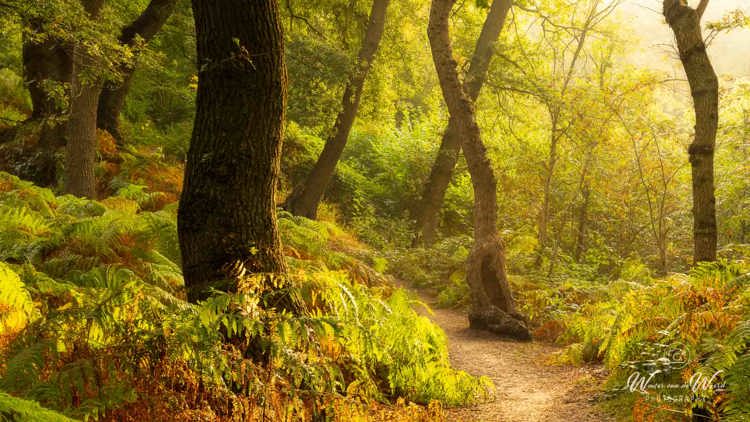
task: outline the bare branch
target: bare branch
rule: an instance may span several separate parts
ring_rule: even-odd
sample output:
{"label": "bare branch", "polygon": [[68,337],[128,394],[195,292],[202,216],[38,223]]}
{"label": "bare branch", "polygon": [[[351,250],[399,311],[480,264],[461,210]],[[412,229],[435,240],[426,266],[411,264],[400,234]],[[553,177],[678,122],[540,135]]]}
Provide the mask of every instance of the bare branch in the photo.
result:
{"label": "bare branch", "polygon": [[710,0],[701,0],[699,4],[696,9],[696,11],[699,20],[701,19],[708,5],[709,1]]}
{"label": "bare branch", "polygon": [[291,0],[286,0],[286,7],[289,13],[291,19],[298,20],[304,23],[308,29],[310,29],[314,33],[320,37],[321,39],[326,40],[326,38],[323,32],[315,27],[306,17],[299,15],[295,14],[294,10],[291,3]]}

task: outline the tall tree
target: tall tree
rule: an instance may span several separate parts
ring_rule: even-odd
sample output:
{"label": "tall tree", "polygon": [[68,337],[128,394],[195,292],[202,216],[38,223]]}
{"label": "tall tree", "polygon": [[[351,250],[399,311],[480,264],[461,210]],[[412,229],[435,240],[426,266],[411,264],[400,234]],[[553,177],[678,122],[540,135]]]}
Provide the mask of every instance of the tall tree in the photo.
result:
{"label": "tall tree", "polygon": [[[73,45],[70,53],[73,64],[70,94],[70,105],[67,128],[65,191],[74,195],[92,198],[96,197],[96,180],[94,172],[97,152],[97,121],[96,116],[99,96],[103,86],[103,80],[96,69],[97,63],[85,43],[80,42]],[[81,0],[81,3],[91,22],[95,22],[99,17],[105,0]]]}
{"label": "tall tree", "polygon": [[355,67],[351,73],[343,95],[342,107],[338,115],[332,131],[332,135],[327,139],[323,150],[311,172],[301,186],[295,188],[286,200],[284,207],[295,215],[299,215],[315,219],[318,207],[326,188],[330,181],[343,151],[356,116],[365,80],[370,69],[384,31],[386,12],[390,0],[373,0],[368,23]]}
{"label": "tall tree", "polygon": [[700,21],[709,1],[702,0],[696,9],[689,7],[684,0],[663,0],[663,12],[667,22],[674,33],[681,61],[688,79],[693,100],[696,122],[694,140],[688,149],[692,171],[694,263],[716,260],[717,241],[717,228],[715,204],[714,169],[714,153],[718,123],[718,79],[708,56],[701,29]]}
{"label": "tall tree", "polygon": [[[421,243],[429,246],[434,242],[439,221],[440,209],[454,169],[459,156],[461,141],[451,120],[443,135],[440,147],[429,177],[424,187],[421,202],[418,209],[415,245]],[[487,77],[487,73],[494,50],[494,45],[501,31],[512,4],[512,0],[494,0],[487,15],[475,48],[465,79],[465,85],[469,98],[475,102]]]}
{"label": "tall tree", "polygon": [[[133,74],[135,70],[135,64],[131,62],[120,65],[118,81],[107,82],[99,98],[97,118],[98,128],[105,130],[111,134],[119,144],[123,144],[123,137],[121,133],[119,117],[131,85]],[[119,38],[120,43],[133,49],[137,49],[141,43],[147,43],[155,36],[175,9],[177,0],[151,0],[145,10],[131,23],[123,29]]]}
{"label": "tall tree", "polygon": [[459,79],[456,62],[453,56],[448,19],[455,0],[433,0],[429,17],[428,33],[433,59],[443,95],[449,111],[451,122],[461,140],[474,190],[474,245],[468,259],[467,282],[471,290],[472,304],[469,319],[472,327],[486,330],[524,340],[531,338],[525,318],[516,310],[505,268],[504,244],[497,231],[497,192],[496,179],[476,122],[473,103]]}
{"label": "tall tree", "polygon": [[287,83],[282,29],[276,0],[229,0],[218,2],[211,0],[192,0],[196,30],[199,76],[195,122],[185,170],[185,180],[178,213],[178,230],[184,276],[189,300],[196,301],[206,297],[210,289],[235,290],[244,275],[255,273],[283,273],[286,269],[279,239],[274,199],[278,180]]}

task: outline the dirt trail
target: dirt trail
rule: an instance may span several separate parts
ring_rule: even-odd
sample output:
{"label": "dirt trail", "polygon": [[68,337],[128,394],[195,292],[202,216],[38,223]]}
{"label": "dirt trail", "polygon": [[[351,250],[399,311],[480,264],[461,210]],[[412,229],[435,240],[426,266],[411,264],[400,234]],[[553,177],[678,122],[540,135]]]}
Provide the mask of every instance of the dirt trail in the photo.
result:
{"label": "dirt trail", "polygon": [[453,366],[474,375],[485,375],[492,379],[496,387],[495,401],[475,406],[448,410],[448,421],[555,422],[601,422],[614,420],[595,408],[591,401],[601,380],[601,371],[595,367],[578,368],[567,366],[557,366],[546,363],[558,348],[549,344],[534,342],[524,343],[500,339],[494,335],[469,329],[467,317],[458,311],[433,308],[434,315],[427,315],[444,330],[448,337],[450,359]]}

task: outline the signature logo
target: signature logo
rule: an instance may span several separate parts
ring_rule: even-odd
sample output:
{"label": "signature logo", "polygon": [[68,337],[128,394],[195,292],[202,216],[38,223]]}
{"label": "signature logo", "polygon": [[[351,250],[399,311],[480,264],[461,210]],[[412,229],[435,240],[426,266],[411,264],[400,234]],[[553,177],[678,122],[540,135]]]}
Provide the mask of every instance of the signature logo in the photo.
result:
{"label": "signature logo", "polygon": [[697,397],[704,396],[710,396],[727,388],[722,379],[723,371],[719,370],[712,374],[704,372],[696,372],[685,382],[680,375],[683,369],[688,365],[689,359],[686,347],[679,343],[643,343],[639,357],[641,359],[627,362],[623,366],[633,370],[625,382],[624,390],[634,393],[649,395],[653,400],[672,402],[689,403]]}
{"label": "signature logo", "polygon": [[693,374],[687,383],[675,384],[655,383],[654,378],[662,372],[658,370],[646,375],[634,371],[628,378],[626,382],[626,389],[631,392],[637,392],[646,393],[650,390],[687,389],[696,394],[706,391],[722,391],[725,386],[720,380],[720,376],[724,370],[720,370],[709,376],[700,372]]}

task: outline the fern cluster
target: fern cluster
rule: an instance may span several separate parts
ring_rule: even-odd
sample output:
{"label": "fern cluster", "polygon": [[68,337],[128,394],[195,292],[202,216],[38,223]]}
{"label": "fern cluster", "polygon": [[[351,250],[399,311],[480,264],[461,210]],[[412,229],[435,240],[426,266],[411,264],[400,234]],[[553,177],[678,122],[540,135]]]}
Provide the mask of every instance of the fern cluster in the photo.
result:
{"label": "fern cluster", "polygon": [[[715,263],[703,263],[687,274],[674,274],[661,279],[627,282],[621,281],[610,283],[611,297],[598,299],[562,316],[564,328],[558,340],[571,344],[564,355],[567,360],[603,360],[612,372],[609,384],[616,394],[634,406],[634,414],[659,419],[675,412],[690,414],[697,408],[702,408],[715,419],[743,421],[750,418],[749,388],[750,372],[750,278],[747,265],[741,261],[731,262],[722,261]],[[654,388],[645,398],[624,388],[635,371],[645,377],[655,374],[651,384],[672,388]],[[697,379],[712,380],[694,391],[691,384]],[[681,399],[670,403],[664,399],[677,394]]]}
{"label": "fern cluster", "polygon": [[150,195],[139,188],[122,188],[120,194],[99,202],[57,195],[0,172],[0,310],[0,354],[5,362],[0,368],[0,389],[76,418],[92,420],[196,420],[292,420],[318,418],[348,420],[374,411],[371,403],[398,403],[387,415],[418,420],[440,418],[440,404],[417,409],[406,402],[458,405],[486,399],[489,382],[452,369],[448,363],[446,341],[442,331],[411,308],[416,303],[405,292],[392,288],[386,277],[371,268],[383,262],[332,223],[319,223],[282,214],[280,223],[291,265],[289,292],[304,304],[300,316],[277,311],[266,306],[268,291],[260,290],[231,294],[219,292],[198,305],[185,302],[180,270],[174,204],[149,212]]}

